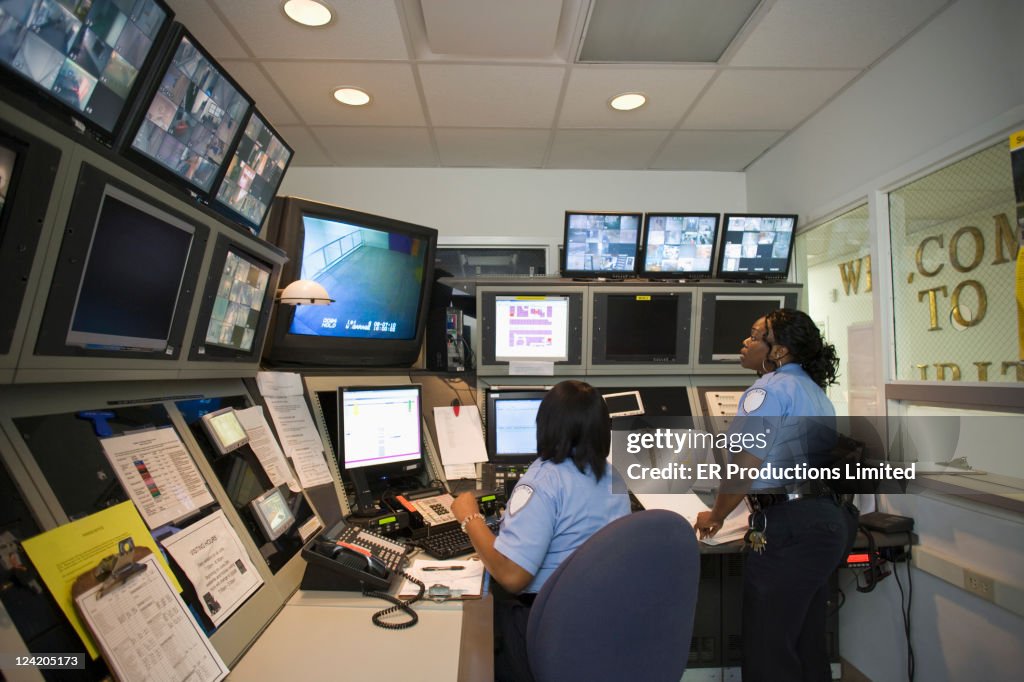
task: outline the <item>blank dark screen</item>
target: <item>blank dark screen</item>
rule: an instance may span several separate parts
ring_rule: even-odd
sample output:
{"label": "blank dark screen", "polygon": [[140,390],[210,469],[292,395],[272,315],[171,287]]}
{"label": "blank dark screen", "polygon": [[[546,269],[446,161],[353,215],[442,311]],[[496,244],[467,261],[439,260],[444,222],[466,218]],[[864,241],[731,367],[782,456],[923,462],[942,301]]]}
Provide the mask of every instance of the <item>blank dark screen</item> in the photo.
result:
{"label": "blank dark screen", "polygon": [[192,234],[107,194],[104,199],[93,240],[72,323],[72,331],[115,336],[167,340],[192,239]]}
{"label": "blank dark screen", "polygon": [[609,295],[607,302],[607,330],[606,355],[608,359],[638,358],[675,355],[676,349],[678,298],[670,296],[651,296],[649,300],[638,300],[637,295]]}
{"label": "blank dark screen", "polygon": [[756,299],[732,300],[719,298],[715,300],[714,313],[714,330],[712,348],[713,354],[739,354],[744,340],[749,336],[751,328],[758,319],[771,311],[779,308],[779,299]]}

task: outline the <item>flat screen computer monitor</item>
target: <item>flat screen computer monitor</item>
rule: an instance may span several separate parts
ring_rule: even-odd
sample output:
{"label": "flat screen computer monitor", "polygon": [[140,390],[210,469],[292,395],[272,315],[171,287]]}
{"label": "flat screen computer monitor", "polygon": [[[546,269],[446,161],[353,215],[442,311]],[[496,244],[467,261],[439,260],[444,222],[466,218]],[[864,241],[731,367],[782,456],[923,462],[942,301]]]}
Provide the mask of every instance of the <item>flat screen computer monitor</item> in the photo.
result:
{"label": "flat screen computer monitor", "polygon": [[392,386],[338,387],[338,467],[354,484],[356,496],[356,512],[371,513],[377,509],[376,497],[386,488],[392,486],[397,478],[413,475],[423,469],[423,447],[421,405],[421,387],[417,385]]}
{"label": "flat screen computer monitor", "polygon": [[295,517],[281,488],[274,488],[253,499],[249,506],[251,511],[267,541],[272,542],[278,538],[294,525]]}
{"label": "flat screen computer monitor", "polygon": [[171,43],[174,49],[165,63],[155,90],[151,95],[144,113],[137,121],[127,153],[178,185],[205,198],[209,196],[228,161],[227,156],[242,128],[252,103],[250,99],[221,66],[207,53],[187,30],[176,24]]}
{"label": "flat screen computer monitor", "polygon": [[694,279],[710,277],[713,273],[715,249],[718,236],[719,214],[678,212],[680,213],[645,213],[643,236],[643,257],[640,276],[655,279]]}
{"label": "flat screen computer monitor", "polygon": [[565,277],[600,277],[623,278],[636,274],[637,260],[640,242],[641,213],[578,212],[570,211],[565,213],[565,221],[562,272]]}
{"label": "flat screen computer monitor", "polygon": [[499,361],[527,361],[531,360],[564,361],[568,359],[569,298],[557,296],[499,296],[495,300],[495,339],[494,358]]}
{"label": "flat screen computer monitor", "polygon": [[233,153],[224,177],[215,193],[215,201],[210,203],[215,209],[248,228],[254,235],[259,233],[266,215],[293,155],[293,150],[259,113],[254,108]]}
{"label": "flat screen computer monitor", "polygon": [[692,301],[692,292],[659,292],[651,289],[642,293],[631,292],[595,291],[593,295],[593,332],[591,364],[596,366],[647,365],[675,365],[686,364],[691,360],[689,354]]}
{"label": "flat screen computer monitor", "polygon": [[162,353],[166,350],[182,291],[186,267],[193,246],[195,226],[109,184],[105,189],[100,210],[96,216],[92,240],[85,257],[85,264],[66,336],[66,344],[70,346],[93,347]]}
{"label": "flat screen computer monitor", "polygon": [[495,464],[527,465],[537,457],[536,417],[541,402],[547,394],[545,390],[493,389],[487,392],[486,401],[486,435],[489,460]]}
{"label": "flat screen computer monitor", "polygon": [[702,293],[701,307],[699,364],[739,364],[742,345],[756,320],[775,309],[797,307],[797,291],[784,291],[757,293],[747,293],[738,291],[706,292]]}
{"label": "flat screen computer monitor", "polygon": [[287,282],[302,278],[323,284],[333,302],[323,306],[284,306],[277,311],[269,357],[273,364],[337,366],[408,366],[415,362],[422,347],[429,295],[433,280],[433,258],[438,232],[430,228],[288,196],[279,203],[280,220],[276,226],[276,244],[292,256],[281,277]]}
{"label": "flat screen computer monitor", "polygon": [[81,1],[59,0],[11,0],[0,3],[0,63],[6,80],[31,87],[34,94],[70,113],[105,139],[111,140],[126,117],[127,108],[152,61],[174,14],[162,0],[101,0]]}
{"label": "flat screen computer monitor", "polygon": [[196,327],[190,359],[220,361],[258,361],[269,322],[280,266],[256,254],[254,250],[222,234],[216,242]]}
{"label": "flat screen computer monitor", "polygon": [[794,232],[798,215],[748,214],[725,214],[723,219],[722,242],[719,259],[718,276],[725,279],[750,280],[784,280],[788,275],[793,245]]}

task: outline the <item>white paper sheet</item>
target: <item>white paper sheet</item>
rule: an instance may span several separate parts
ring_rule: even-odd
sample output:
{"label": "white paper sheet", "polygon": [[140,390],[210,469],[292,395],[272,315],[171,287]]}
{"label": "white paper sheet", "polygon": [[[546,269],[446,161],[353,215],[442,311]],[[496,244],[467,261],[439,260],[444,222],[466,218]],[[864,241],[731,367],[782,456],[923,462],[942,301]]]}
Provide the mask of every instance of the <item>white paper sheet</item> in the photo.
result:
{"label": "white paper sheet", "polygon": [[453,406],[440,406],[434,408],[434,418],[441,460],[445,466],[467,464],[488,461],[482,430],[482,423],[477,405],[463,405],[458,408],[458,417]]}
{"label": "white paper sheet", "polygon": [[300,482],[304,488],[330,483],[332,479],[324,455],[323,444],[306,404],[300,376],[294,373],[258,372],[257,381],[285,453],[291,459]]}
{"label": "white paper sheet", "polygon": [[227,676],[229,670],[169,582],[152,553],[140,561],[147,568],[134,575],[123,584],[99,597],[100,584],[75,599],[84,618],[100,645],[115,676],[120,680],[145,680],[153,682],[216,682]]}
{"label": "white paper sheet", "polygon": [[165,427],[101,439],[100,443],[118,478],[149,527],[153,529],[183,517],[214,501],[197,467],[173,428]]}
{"label": "white paper sheet", "polygon": [[255,455],[275,487],[285,483],[292,492],[299,492],[301,488],[288,464],[284,454],[265,418],[262,407],[257,405],[243,410],[236,410],[236,414],[249,437],[249,444]]}
{"label": "white paper sheet", "polygon": [[[634,494],[645,509],[665,509],[676,512],[685,518],[692,525],[696,523],[697,514],[711,509],[696,494],[689,493],[685,494]],[[748,528],[748,512],[745,504],[741,502],[726,519],[722,527],[714,537],[700,540],[706,544],[711,545],[722,544],[743,538]]]}
{"label": "white paper sheet", "polygon": [[222,510],[218,510],[179,532],[164,539],[162,543],[193,584],[204,610],[215,626],[220,626],[264,581],[250,560],[235,531],[229,524]]}
{"label": "white paper sheet", "polygon": [[[482,562],[478,559],[437,561],[432,559],[416,559],[406,572],[423,582],[426,587],[439,584],[447,587],[453,592],[453,597],[480,596],[482,591],[482,584],[484,567]],[[415,595],[418,588],[406,579],[399,590],[399,595]]]}

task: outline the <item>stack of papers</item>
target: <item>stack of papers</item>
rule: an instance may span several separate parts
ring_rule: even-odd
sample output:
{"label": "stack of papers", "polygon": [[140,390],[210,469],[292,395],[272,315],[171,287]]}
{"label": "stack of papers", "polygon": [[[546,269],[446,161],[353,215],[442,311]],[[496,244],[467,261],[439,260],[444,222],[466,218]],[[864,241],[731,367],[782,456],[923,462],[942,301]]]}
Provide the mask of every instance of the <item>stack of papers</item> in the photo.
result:
{"label": "stack of papers", "polygon": [[[421,581],[428,589],[435,585],[442,585],[450,590],[452,599],[480,598],[482,590],[484,567],[482,562],[478,559],[437,561],[432,559],[417,559],[405,572]],[[404,580],[399,592],[400,597],[414,596],[419,588],[408,580]]]}
{"label": "stack of papers", "polygon": [[[634,495],[646,509],[664,509],[678,513],[689,521],[691,525],[695,524],[698,513],[711,509],[695,494],[638,494]],[[749,527],[748,516],[748,511],[745,504],[741,502],[725,520],[723,526],[713,537],[699,540],[709,545],[718,545],[733,541],[742,539]]]}

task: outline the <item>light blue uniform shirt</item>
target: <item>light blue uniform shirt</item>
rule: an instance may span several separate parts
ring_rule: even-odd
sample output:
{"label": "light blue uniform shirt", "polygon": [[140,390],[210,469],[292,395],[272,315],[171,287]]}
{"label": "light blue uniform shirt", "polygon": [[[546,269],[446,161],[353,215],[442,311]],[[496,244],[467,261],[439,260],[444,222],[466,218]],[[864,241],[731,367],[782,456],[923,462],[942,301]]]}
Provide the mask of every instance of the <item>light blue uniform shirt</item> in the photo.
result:
{"label": "light blue uniform shirt", "polygon": [[[741,396],[737,417],[730,426],[729,432],[764,436],[765,447],[746,447],[747,451],[764,462],[778,468],[790,468],[805,463],[810,467],[826,466],[835,441],[836,424],[834,407],[824,392],[797,363],[790,363],[761,377]],[[779,479],[756,479],[751,486],[752,493],[761,490],[798,485],[799,481]]]}
{"label": "light blue uniform shirt", "polygon": [[612,521],[630,512],[629,495],[612,493],[612,478],[615,474],[610,464],[600,482],[590,473],[582,474],[570,458],[558,464],[537,458],[521,478],[510,496],[495,545],[498,551],[534,576],[533,580],[523,591],[529,593],[538,592],[546,580],[569,555],[596,532]]}

